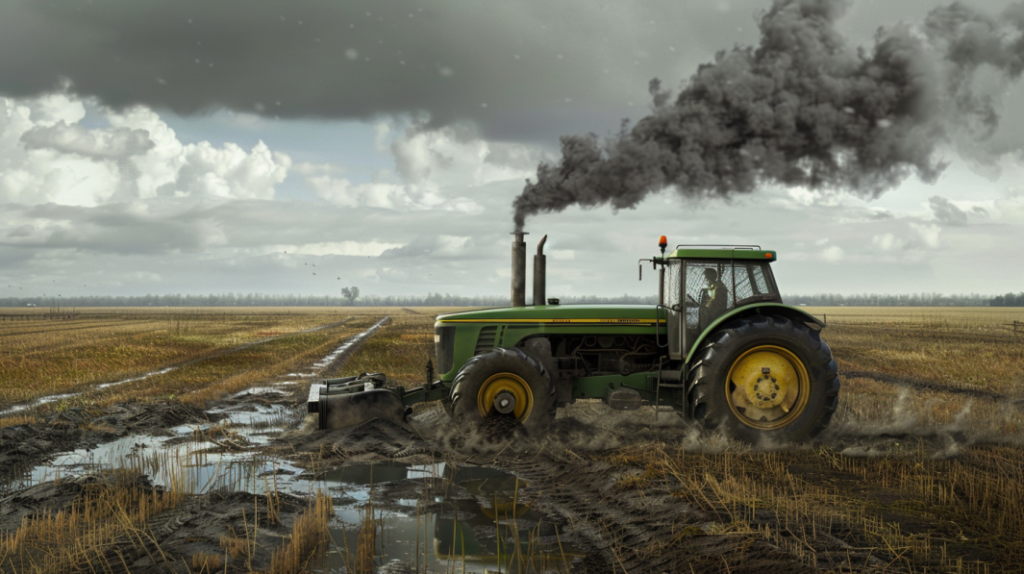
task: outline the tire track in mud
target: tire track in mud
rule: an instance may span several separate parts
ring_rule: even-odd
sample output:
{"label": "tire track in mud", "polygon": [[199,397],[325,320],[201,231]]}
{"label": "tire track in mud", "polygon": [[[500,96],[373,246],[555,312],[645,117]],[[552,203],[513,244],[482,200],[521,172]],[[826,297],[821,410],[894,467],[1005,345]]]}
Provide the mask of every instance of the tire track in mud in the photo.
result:
{"label": "tire track in mud", "polygon": [[[569,524],[578,540],[572,542],[588,552],[588,557],[572,571],[581,572],[658,574],[668,572],[767,574],[781,572],[817,572],[821,571],[874,572],[887,565],[868,549],[852,547],[850,543],[833,535],[830,527],[791,523],[766,507],[704,507],[695,502],[705,496],[677,478],[670,465],[686,464],[687,457],[674,458],[655,456],[650,460],[669,464],[669,468],[633,461],[620,464],[606,457],[618,451],[637,454],[648,448],[670,448],[678,444],[698,457],[703,453],[729,452],[730,448],[709,437],[695,437],[691,426],[672,420],[652,426],[649,416],[629,413],[603,415],[583,410],[558,419],[547,436],[533,443],[513,440],[511,451],[494,457],[490,464],[512,473],[528,483],[523,493],[538,509]],[[630,477],[642,478],[644,486],[630,487]],[[808,553],[817,561],[814,565],[808,562]]]}
{"label": "tire track in mud", "polygon": [[619,488],[615,483],[620,470],[605,462],[578,460],[542,454],[528,459],[498,465],[522,478],[536,494],[535,505],[549,514],[562,517],[591,551],[578,569],[588,572],[628,572],[632,574],[670,572],[719,573],[816,572],[790,554],[772,545],[760,533],[738,534],[715,534],[707,532],[707,527],[719,520],[669,493],[671,485],[665,482],[661,493],[653,486],[642,493]]}
{"label": "tire track in mud", "polygon": [[372,326],[365,330],[347,339],[338,347],[320,360],[314,363],[312,367],[317,375],[329,369],[335,369],[339,367],[370,337],[380,328],[386,325],[390,322],[390,316],[385,316]]}

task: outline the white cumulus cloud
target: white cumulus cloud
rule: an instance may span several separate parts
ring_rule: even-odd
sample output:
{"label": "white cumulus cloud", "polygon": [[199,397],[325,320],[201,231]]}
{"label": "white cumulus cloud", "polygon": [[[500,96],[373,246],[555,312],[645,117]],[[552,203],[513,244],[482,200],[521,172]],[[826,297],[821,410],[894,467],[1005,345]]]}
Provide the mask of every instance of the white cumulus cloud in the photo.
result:
{"label": "white cumulus cloud", "polygon": [[[286,154],[272,151],[261,141],[248,151],[231,142],[219,147],[205,141],[186,144],[178,140],[173,130],[153,110],[138,107],[119,112],[100,107],[65,93],[57,93],[30,99],[0,98],[0,201],[30,205],[50,203],[87,207],[158,196],[248,199],[270,199],[274,197],[275,186],[283,182],[291,165],[291,159]],[[81,124],[90,112],[101,126],[87,128]]]}

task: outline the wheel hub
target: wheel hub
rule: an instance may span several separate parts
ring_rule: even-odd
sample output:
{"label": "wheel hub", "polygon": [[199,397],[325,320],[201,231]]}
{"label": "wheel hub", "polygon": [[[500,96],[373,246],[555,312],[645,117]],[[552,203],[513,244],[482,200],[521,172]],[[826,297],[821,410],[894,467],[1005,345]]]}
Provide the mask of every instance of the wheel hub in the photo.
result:
{"label": "wheel hub", "polygon": [[802,361],[792,352],[787,349],[772,345],[763,345],[746,351],[735,360],[729,372],[726,383],[729,406],[745,425],[768,430],[784,426],[800,414],[806,404],[809,391],[809,377]]}
{"label": "wheel hub", "polygon": [[496,395],[493,403],[495,410],[502,414],[508,414],[514,412],[516,401],[515,395],[507,390],[502,390]]}
{"label": "wheel hub", "polygon": [[524,379],[515,373],[505,372],[495,374],[485,380],[480,388],[478,396],[478,408],[481,416],[486,417],[491,414],[492,410],[504,415],[510,414],[521,420],[528,418],[533,409],[533,395],[529,385]]}
{"label": "wheel hub", "polygon": [[[759,408],[764,409],[772,408],[781,404],[785,398],[785,394],[777,378],[771,375],[769,367],[761,368],[764,374],[746,388],[746,397],[753,404]],[[784,379],[783,384],[787,384]]]}

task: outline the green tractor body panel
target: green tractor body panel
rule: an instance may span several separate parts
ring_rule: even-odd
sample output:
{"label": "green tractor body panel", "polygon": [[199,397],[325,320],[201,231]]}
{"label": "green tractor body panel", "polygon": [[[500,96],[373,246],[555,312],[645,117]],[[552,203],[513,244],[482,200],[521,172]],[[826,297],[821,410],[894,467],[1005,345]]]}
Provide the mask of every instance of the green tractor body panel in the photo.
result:
{"label": "green tractor body panel", "polygon": [[[437,370],[441,381],[451,382],[464,362],[481,351],[496,347],[506,348],[518,346],[525,338],[554,334],[563,335],[649,335],[660,333],[664,336],[665,312],[654,305],[615,305],[611,306],[583,305],[564,306],[548,305],[470,311],[439,316],[435,325],[436,341],[439,345]],[[450,359],[443,353],[451,353]]]}
{"label": "green tractor body panel", "polygon": [[[657,307],[653,305],[544,305],[540,306],[532,306],[476,310],[443,315],[436,318],[440,322],[454,322],[487,321],[496,322],[557,323],[563,320],[592,323],[598,322],[615,323],[652,323],[659,318]],[[664,320],[664,313],[659,317]]]}

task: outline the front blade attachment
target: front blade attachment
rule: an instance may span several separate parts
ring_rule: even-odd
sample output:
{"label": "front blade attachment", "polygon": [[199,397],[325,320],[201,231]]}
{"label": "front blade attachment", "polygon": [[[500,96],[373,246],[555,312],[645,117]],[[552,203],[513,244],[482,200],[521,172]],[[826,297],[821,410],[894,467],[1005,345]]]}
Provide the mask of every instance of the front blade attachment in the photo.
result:
{"label": "front blade attachment", "polygon": [[358,376],[339,379],[327,379],[311,385],[308,406],[309,413],[319,413],[319,430],[334,430],[356,425],[371,419],[381,419],[398,424],[403,424],[411,410],[403,403],[400,390],[385,387],[387,377],[382,373],[365,373]]}

